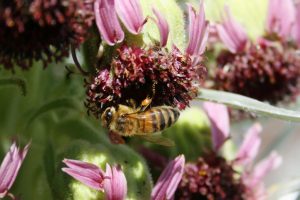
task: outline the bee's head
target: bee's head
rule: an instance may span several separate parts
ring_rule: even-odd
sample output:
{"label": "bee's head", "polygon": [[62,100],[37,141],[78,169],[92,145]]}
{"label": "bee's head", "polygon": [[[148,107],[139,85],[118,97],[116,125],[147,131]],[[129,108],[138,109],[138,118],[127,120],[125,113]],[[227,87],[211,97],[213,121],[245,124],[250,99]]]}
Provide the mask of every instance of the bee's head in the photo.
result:
{"label": "bee's head", "polygon": [[112,121],[113,121],[116,111],[117,110],[113,107],[108,107],[108,109],[107,107],[101,116],[102,125],[105,127],[109,128]]}

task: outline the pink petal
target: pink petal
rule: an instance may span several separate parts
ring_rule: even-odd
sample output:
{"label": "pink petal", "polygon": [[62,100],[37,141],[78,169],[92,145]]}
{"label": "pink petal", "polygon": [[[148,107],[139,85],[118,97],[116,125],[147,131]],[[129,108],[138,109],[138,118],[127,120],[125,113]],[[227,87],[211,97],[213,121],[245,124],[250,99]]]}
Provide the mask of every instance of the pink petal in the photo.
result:
{"label": "pink petal", "polygon": [[104,188],[106,199],[107,200],[123,200],[126,198],[127,192],[127,183],[126,178],[120,166],[116,166],[112,167],[111,166],[107,164],[106,167],[106,171],[105,176],[109,177],[111,177],[104,180]]}
{"label": "pink petal", "polygon": [[115,9],[115,5],[114,0],[96,0],[94,3],[94,10],[96,21],[97,26],[102,37],[107,43],[107,44],[112,45],[111,46],[115,44],[123,41],[124,37],[124,33],[120,25]]}
{"label": "pink petal", "polygon": [[2,192],[0,187],[0,199],[4,198],[7,194],[9,192],[7,190],[3,190]]}
{"label": "pink petal", "polygon": [[77,160],[65,159],[63,161],[69,168],[78,169],[88,169],[96,172],[97,174],[102,172],[102,170],[97,166],[93,164]]}
{"label": "pink petal", "polygon": [[0,191],[1,195],[6,195],[6,193],[12,186],[16,178],[20,168],[25,158],[29,148],[30,144],[30,143],[25,146],[23,150],[21,150],[17,147],[15,143],[13,143],[9,151],[6,155],[0,167]]}
{"label": "pink petal", "polygon": [[249,200],[267,200],[268,194],[264,183],[262,182],[261,182],[254,186],[247,185],[247,181],[245,182],[244,178],[243,181],[247,189],[246,192],[246,199]]}
{"label": "pink petal", "polygon": [[15,152],[17,149],[17,147],[15,143],[14,142],[11,146],[9,151],[4,158],[0,167],[0,177],[3,177],[5,173],[3,172],[7,171],[7,169],[13,158],[12,156],[13,152]]}
{"label": "pink petal", "polygon": [[217,29],[217,24],[213,22],[210,22],[209,27],[209,32],[208,30],[209,34],[208,32],[209,36],[208,40],[209,42],[207,43],[213,44],[217,43],[220,40],[219,35]]}
{"label": "pink petal", "polygon": [[267,14],[266,28],[267,32],[272,33],[277,33],[280,37],[285,38],[286,38],[290,35],[292,28],[293,25],[295,21],[296,14],[295,7],[293,1],[294,0],[269,0],[268,15]]}
{"label": "pink petal", "polygon": [[263,47],[276,47],[276,43],[275,45],[274,41],[269,40],[263,37],[258,37],[256,41],[258,42],[256,43]]}
{"label": "pink petal", "polygon": [[215,26],[218,32],[219,37],[229,50],[230,52],[235,53],[237,52],[237,49],[236,45],[227,31],[224,27],[224,26],[220,24],[216,24],[216,26]]}
{"label": "pink petal", "polygon": [[278,7],[279,5],[280,0],[269,0],[268,7],[268,11],[266,23],[266,30],[269,32],[273,32],[274,27],[277,20],[276,14],[280,8]]}
{"label": "pink petal", "polygon": [[226,17],[224,17],[224,22],[221,24],[216,25],[217,30],[220,38],[222,41],[231,52],[234,53],[241,51],[243,51],[248,41],[248,38],[246,33],[242,26],[236,21],[234,19],[230,12],[229,8],[226,5],[225,9]]}
{"label": "pink petal", "polygon": [[282,157],[277,154],[279,153],[273,152],[269,155],[269,156],[257,164],[255,168],[253,173],[254,177],[258,180],[262,180],[269,172],[279,167],[282,162]]}
{"label": "pink petal", "polygon": [[155,15],[157,19],[158,20],[155,20],[156,23],[159,29],[160,35],[160,43],[163,48],[167,43],[169,32],[169,26],[167,21],[165,17],[155,8],[152,8],[153,12]]}
{"label": "pink petal", "polygon": [[295,32],[294,37],[296,42],[297,42],[299,48],[300,46],[300,2],[299,2],[296,7],[296,22],[294,28],[295,28]]}
{"label": "pink petal", "polygon": [[236,163],[244,165],[246,165],[253,161],[257,154],[261,143],[261,139],[259,136],[259,135],[262,130],[262,128],[260,124],[256,123],[247,131],[245,138],[237,154],[236,161]]}
{"label": "pink petal", "polygon": [[100,168],[93,164],[75,160],[65,159],[62,161],[69,167],[67,168],[62,168],[62,172],[63,171],[84,184],[94,189],[102,191],[103,189],[104,174],[102,170]]}
{"label": "pink petal", "polygon": [[[290,36],[291,35],[291,31],[293,26],[295,22],[296,16],[296,12],[295,7],[293,1],[294,0],[284,0],[283,7],[282,9],[281,7],[281,12],[283,12],[281,18],[282,16],[281,23],[281,30],[279,35],[284,38],[286,37],[286,38]],[[284,12],[285,11],[287,12]]]}
{"label": "pink petal", "polygon": [[139,0],[115,0],[116,2],[115,7],[118,15],[126,27],[131,33],[136,34],[140,33],[145,22],[145,20],[143,16],[141,5]]}
{"label": "pink petal", "polygon": [[164,170],[157,181],[157,182],[152,191],[151,196],[151,200],[168,200],[172,199],[179,183],[181,180],[184,170],[185,159],[184,155],[180,155],[170,162]]}
{"label": "pink petal", "polygon": [[206,43],[208,39],[208,32],[209,34],[208,27],[208,23],[205,19],[205,14],[203,4],[203,2],[200,3],[200,9],[198,14],[193,7],[189,4],[187,4],[188,8],[189,24],[189,40],[188,45],[186,51],[187,54],[194,55],[201,55],[205,52]]}
{"label": "pink petal", "polygon": [[272,152],[269,156],[257,164],[254,169],[252,173],[248,175],[248,176],[245,180],[248,186],[255,188],[256,186],[257,185],[262,182],[263,178],[271,171],[277,168],[282,162],[282,158],[276,152]]}
{"label": "pink petal", "polygon": [[227,108],[223,105],[210,102],[206,102],[202,105],[204,109],[207,114],[211,124],[211,131],[212,137],[213,147],[216,152],[221,148],[224,143],[229,137],[230,129],[230,125],[229,116]]}

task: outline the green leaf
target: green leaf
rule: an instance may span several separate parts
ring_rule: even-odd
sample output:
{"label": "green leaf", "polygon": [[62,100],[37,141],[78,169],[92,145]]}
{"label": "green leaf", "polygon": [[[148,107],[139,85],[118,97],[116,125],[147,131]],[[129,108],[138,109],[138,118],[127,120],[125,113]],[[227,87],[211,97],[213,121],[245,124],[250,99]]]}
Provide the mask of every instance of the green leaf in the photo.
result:
{"label": "green leaf", "polygon": [[36,118],[43,114],[53,110],[60,109],[77,109],[80,107],[78,102],[71,98],[60,98],[62,99],[57,99],[46,103],[39,107],[35,110],[33,112],[29,118],[28,123],[27,121],[27,126],[31,124]]}
{"label": "green leaf", "polygon": [[26,84],[25,80],[24,80],[20,78],[1,78],[0,81],[0,86],[15,86],[19,87],[22,93],[22,95],[24,95],[25,96],[27,91],[26,88]]}
{"label": "green leaf", "polygon": [[250,111],[259,114],[271,117],[285,120],[290,121],[300,122],[300,112],[298,112],[282,108],[276,107],[266,103],[261,102],[257,100],[244,96],[232,93],[221,91],[206,89],[200,89],[199,95],[198,95],[197,99],[206,101],[210,101],[218,103],[224,104],[230,107],[235,108],[241,109],[245,111]]}
{"label": "green leaf", "polygon": [[56,140],[56,145],[60,146],[64,146],[64,144],[69,143],[71,139],[74,140],[74,139],[78,139],[87,141],[91,143],[109,143],[109,141],[106,136],[107,134],[99,127],[97,127],[97,129],[91,125],[88,120],[74,116],[61,122],[56,125],[51,133],[54,139],[55,138],[59,138],[59,140]]}

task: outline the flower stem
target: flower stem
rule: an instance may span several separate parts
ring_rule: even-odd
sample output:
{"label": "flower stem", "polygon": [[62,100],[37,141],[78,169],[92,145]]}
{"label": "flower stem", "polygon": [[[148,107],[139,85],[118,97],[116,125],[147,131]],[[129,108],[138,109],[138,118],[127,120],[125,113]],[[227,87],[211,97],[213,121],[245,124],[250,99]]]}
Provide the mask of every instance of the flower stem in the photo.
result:
{"label": "flower stem", "polygon": [[89,72],[87,72],[84,70],[83,69],[81,66],[81,65],[78,60],[76,55],[76,51],[74,46],[72,44],[71,47],[71,54],[76,67],[77,67],[77,68],[83,76],[88,76],[89,74]]}

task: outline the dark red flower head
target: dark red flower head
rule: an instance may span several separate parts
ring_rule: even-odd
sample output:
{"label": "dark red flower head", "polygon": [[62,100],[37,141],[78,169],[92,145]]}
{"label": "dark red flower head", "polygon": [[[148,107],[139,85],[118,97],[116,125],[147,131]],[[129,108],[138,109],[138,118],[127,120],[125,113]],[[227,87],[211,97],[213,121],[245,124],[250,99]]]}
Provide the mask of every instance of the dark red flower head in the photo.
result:
{"label": "dark red flower head", "polygon": [[214,83],[215,81],[215,88],[240,94],[254,98],[263,101],[267,101],[273,104],[280,102],[290,102],[295,100],[299,92],[300,62],[300,56],[296,53],[295,49],[286,45],[282,45],[281,43],[277,43],[273,44],[263,44],[253,45],[242,52],[234,54],[228,51],[224,51],[218,56],[217,61],[218,68],[216,69]]}
{"label": "dark red flower head", "polygon": [[129,99],[133,99],[138,105],[147,97],[152,98],[152,106],[167,105],[176,107],[183,109],[188,105],[190,100],[197,94],[198,87],[202,81],[206,71],[205,67],[200,64],[194,64],[190,56],[182,53],[174,47],[171,52],[159,47],[144,49],[137,47],[129,47],[125,45],[118,49],[116,57],[112,59],[111,64],[104,69],[99,70],[97,76],[88,84],[87,93],[87,108],[97,116],[107,107],[119,104],[127,104]]}
{"label": "dark red flower head", "polygon": [[196,163],[189,163],[185,165],[184,174],[175,194],[175,199],[182,200],[211,200],[216,199],[237,200],[241,200],[245,199],[246,188],[241,179],[236,176],[237,174],[229,163],[223,158],[218,156],[214,153],[210,153],[203,156],[205,157],[200,157]]}
{"label": "dark red flower head", "polygon": [[49,62],[61,60],[64,57],[68,56],[69,47],[71,43],[76,46],[83,41],[87,33],[87,29],[92,23],[93,19],[92,0],[11,0],[1,0],[0,5],[0,64],[3,64],[5,68],[11,69],[15,64],[25,69],[29,68],[34,61],[42,61],[45,67]]}

